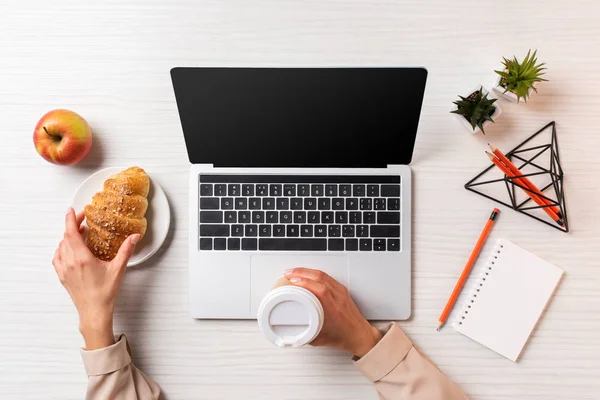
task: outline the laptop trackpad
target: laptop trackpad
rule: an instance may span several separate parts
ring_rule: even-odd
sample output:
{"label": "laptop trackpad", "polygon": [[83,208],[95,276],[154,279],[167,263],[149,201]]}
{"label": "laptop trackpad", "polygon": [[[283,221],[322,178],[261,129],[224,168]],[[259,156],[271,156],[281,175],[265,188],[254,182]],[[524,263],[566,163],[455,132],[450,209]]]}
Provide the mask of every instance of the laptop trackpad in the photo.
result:
{"label": "laptop trackpad", "polygon": [[347,256],[343,255],[288,255],[284,254],[280,255],[259,255],[251,255],[251,312],[253,317],[256,317],[258,308],[264,296],[269,292],[276,281],[283,276],[285,270],[297,267],[302,267],[322,270],[346,286],[348,286],[348,266],[349,260]]}

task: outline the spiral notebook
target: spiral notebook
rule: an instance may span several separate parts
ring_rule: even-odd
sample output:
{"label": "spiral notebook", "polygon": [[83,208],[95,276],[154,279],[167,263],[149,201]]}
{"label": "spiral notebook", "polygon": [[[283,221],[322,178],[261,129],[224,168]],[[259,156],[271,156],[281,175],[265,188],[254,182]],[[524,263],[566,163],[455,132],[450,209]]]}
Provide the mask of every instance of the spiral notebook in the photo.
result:
{"label": "spiral notebook", "polygon": [[453,325],[455,330],[511,360],[516,361],[555,290],[564,271],[505,239],[499,239],[494,247],[488,259],[481,268],[479,277],[472,291],[468,294],[466,302]]}

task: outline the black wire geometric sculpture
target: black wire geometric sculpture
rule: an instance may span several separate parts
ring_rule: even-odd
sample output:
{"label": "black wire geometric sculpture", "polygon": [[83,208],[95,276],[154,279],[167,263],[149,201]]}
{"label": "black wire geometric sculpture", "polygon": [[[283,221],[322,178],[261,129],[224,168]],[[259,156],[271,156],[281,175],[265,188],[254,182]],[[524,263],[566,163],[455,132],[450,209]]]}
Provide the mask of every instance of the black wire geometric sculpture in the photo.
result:
{"label": "black wire geometric sculpture", "polygon": [[[505,154],[523,174],[515,177],[504,176],[504,178],[482,181],[477,180],[496,167],[494,163],[464,185],[466,189],[510,208],[564,232],[569,232],[569,227],[563,183],[564,175],[560,163],[555,122],[552,121],[509,152]],[[536,195],[551,203],[545,206],[531,205],[529,195],[524,201],[518,201],[515,186],[527,192],[535,193],[513,180],[525,177],[550,178],[550,183],[540,187],[541,194]],[[508,195],[509,201],[504,201],[478,190],[484,186],[499,182],[504,182]],[[562,226],[543,215],[535,215],[533,211],[556,206],[559,210],[558,215],[563,222]],[[527,148],[523,147],[548,128],[552,128],[551,137],[551,142]],[[549,168],[542,167],[537,159],[549,151]],[[554,199],[544,194],[549,188]],[[522,153],[534,151],[533,155],[526,157]],[[524,167],[532,172],[523,172]]]}

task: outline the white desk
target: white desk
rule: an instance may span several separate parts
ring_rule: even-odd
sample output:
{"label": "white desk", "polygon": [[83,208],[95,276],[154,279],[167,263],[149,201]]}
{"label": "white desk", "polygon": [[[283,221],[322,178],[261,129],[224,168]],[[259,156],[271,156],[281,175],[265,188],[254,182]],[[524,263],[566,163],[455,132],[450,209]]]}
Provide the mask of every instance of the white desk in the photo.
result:
{"label": "white desk", "polygon": [[[100,167],[141,164],[166,190],[172,207],[173,223],[165,247],[145,265],[128,271],[117,308],[116,329],[129,335],[138,365],[159,382],[168,399],[376,399],[371,386],[350,363],[349,356],[324,348],[282,352],[265,341],[254,323],[193,321],[187,314],[187,191],[188,163],[169,77],[169,68],[184,65],[287,66],[426,65],[429,77],[414,159],[414,318],[401,324],[413,341],[474,399],[597,399],[600,391],[600,255],[599,198],[600,96],[598,4],[588,1],[527,1],[484,2],[479,0],[398,2],[381,0],[208,1],[176,0],[98,1],[88,7],[75,0],[0,2],[0,117],[0,399],[81,399],[87,383],[78,352],[81,341],[74,307],[55,276],[50,260],[62,233],[64,212],[79,182]],[[435,321],[493,204],[463,189],[463,184],[488,163],[481,150],[486,139],[507,150],[554,118],[557,124],[572,233],[565,234],[506,209],[491,238],[506,237],[565,269],[567,274],[520,362],[515,365],[449,328],[435,334]],[[540,93],[526,105],[503,103],[504,115],[485,137],[467,135],[448,113],[452,99],[480,82],[490,86],[502,56],[523,55],[530,47],[539,49],[539,58],[548,63],[548,83],[539,85]],[[95,131],[93,153],[78,167],[51,166],[37,155],[32,144],[32,129],[43,112],[60,107],[71,108],[86,117]]]}

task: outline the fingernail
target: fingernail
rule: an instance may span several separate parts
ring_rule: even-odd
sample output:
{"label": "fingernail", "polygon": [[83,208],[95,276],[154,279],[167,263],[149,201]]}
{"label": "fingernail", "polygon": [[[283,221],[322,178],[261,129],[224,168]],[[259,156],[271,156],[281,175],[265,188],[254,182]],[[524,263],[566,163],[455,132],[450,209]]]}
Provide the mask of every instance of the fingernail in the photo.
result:
{"label": "fingernail", "polygon": [[72,207],[69,206],[66,212],[66,216],[67,215],[71,212],[72,208]]}
{"label": "fingernail", "polygon": [[300,278],[294,277],[295,278],[291,278],[290,281],[291,283],[295,284],[300,283]]}
{"label": "fingernail", "polygon": [[134,236],[133,234],[130,240],[133,245],[137,244],[140,238],[140,235],[138,234],[134,234]]}
{"label": "fingernail", "polygon": [[287,278],[289,278],[290,274],[291,275],[293,271],[293,269],[286,269],[284,273],[284,276]]}

